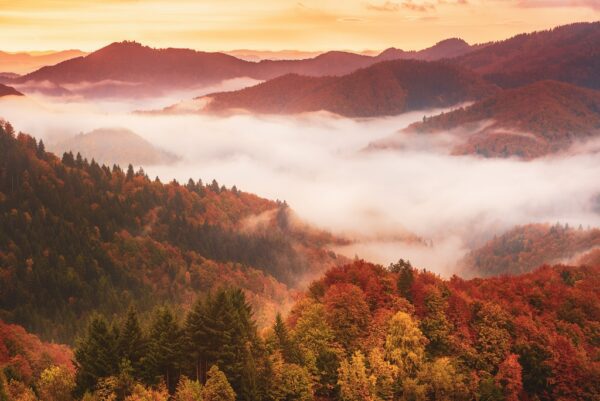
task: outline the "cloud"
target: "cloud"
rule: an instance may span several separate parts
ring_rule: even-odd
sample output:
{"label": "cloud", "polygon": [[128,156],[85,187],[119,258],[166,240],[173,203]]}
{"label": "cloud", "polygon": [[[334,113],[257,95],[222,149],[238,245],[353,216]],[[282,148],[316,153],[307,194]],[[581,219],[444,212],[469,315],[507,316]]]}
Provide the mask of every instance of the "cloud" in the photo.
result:
{"label": "cloud", "polygon": [[596,0],[517,0],[517,6],[525,8],[544,8],[565,7],[563,8],[581,7],[590,8],[596,10],[600,10],[600,1]]}
{"label": "cloud", "polygon": [[[407,113],[398,117],[357,120],[342,118],[325,113],[313,113],[291,117],[240,115],[221,117],[201,115],[132,115],[127,111],[145,106],[130,102],[62,102],[57,98],[30,97],[20,99],[0,99],[1,116],[11,121],[16,128],[42,138],[49,149],[57,140],[105,126],[129,128],[157,147],[179,156],[181,161],[172,165],[143,166],[151,177],[158,175],[164,182],[174,178],[185,183],[188,178],[212,180],[272,199],[286,200],[304,221],[353,240],[353,244],[336,250],[351,257],[356,254],[384,264],[407,257],[416,265],[447,275],[466,251],[514,225],[535,222],[567,222],[571,225],[600,225],[598,206],[600,163],[597,152],[600,146],[577,145],[575,151],[564,156],[525,161],[448,155],[455,143],[451,135],[418,136],[400,133],[401,150],[362,151],[368,144],[389,136],[412,122],[439,111]],[[167,105],[172,99],[162,99]]]}
{"label": "cloud", "polygon": [[446,4],[453,5],[467,5],[469,4],[468,0],[437,0],[437,4],[440,5]]}
{"label": "cloud", "polygon": [[375,11],[384,12],[397,12],[401,10],[408,10],[420,12],[425,12],[435,10],[435,6],[433,3],[425,2],[416,2],[412,0],[408,0],[400,2],[387,1],[383,3],[379,4],[369,3],[367,5],[367,9]]}
{"label": "cloud", "polygon": [[370,10],[384,12],[396,12],[400,10],[400,3],[389,1],[387,1],[381,4],[368,3],[366,7]]}
{"label": "cloud", "polygon": [[356,17],[342,17],[337,19],[339,20],[337,21],[344,22],[362,22],[366,21],[365,19]]}

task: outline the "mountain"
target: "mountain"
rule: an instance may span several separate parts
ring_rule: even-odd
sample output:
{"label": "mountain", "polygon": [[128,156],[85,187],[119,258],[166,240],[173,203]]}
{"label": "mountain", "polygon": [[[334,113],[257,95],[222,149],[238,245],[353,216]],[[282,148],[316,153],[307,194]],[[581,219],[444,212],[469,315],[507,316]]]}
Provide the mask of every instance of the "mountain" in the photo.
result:
{"label": "mountain", "polygon": [[0,51],[0,71],[21,74],[26,74],[48,65],[53,65],[69,59],[86,55],[87,53],[77,50],[64,50],[66,51],[50,52],[34,52],[28,53],[24,52],[14,53],[9,53]]}
{"label": "mountain", "polygon": [[195,85],[206,85],[230,78],[246,76],[246,70],[250,63],[225,54],[200,52],[187,49],[153,49],[134,42],[122,42],[109,45],[86,56],[68,60],[52,66],[47,66],[17,79],[14,83],[21,84],[29,82],[49,82],[75,92],[80,89],[89,89],[86,94],[101,96],[124,95],[130,96],[156,94],[167,88],[175,89],[188,88]]}
{"label": "mountain", "polygon": [[586,264],[594,266],[600,266],[598,255],[600,248],[600,229],[569,228],[568,226],[540,224],[531,224],[517,227],[487,242],[484,246],[469,253],[459,264],[460,268],[459,275],[463,277],[482,277],[504,275],[516,275],[529,272],[543,264],[565,263]]}
{"label": "mountain", "polygon": [[600,80],[596,72],[600,67],[600,22],[565,25],[551,30],[518,35],[505,41],[472,46],[457,38],[444,40],[429,48],[418,51],[407,51],[391,48],[375,56],[339,51],[330,51],[307,59],[246,61],[224,53],[201,52],[188,49],[155,49],[133,42],[113,43],[93,53],[76,57],[48,66],[14,79],[4,79],[5,83],[31,90],[36,83],[39,91],[50,85],[56,86],[50,94],[82,94],[87,97],[159,95],[167,91],[204,87],[238,77],[267,80],[289,74],[313,76],[342,76],[383,61],[402,59],[414,59],[430,61],[450,59],[456,64],[475,71],[491,82],[504,87],[515,87],[541,80],[553,79],[596,89],[600,88]]}
{"label": "mountain", "polygon": [[318,77],[321,76],[338,76],[348,74],[358,69],[366,67],[378,62],[379,60],[375,57],[343,51],[329,51],[312,58],[297,60],[263,60],[255,64],[254,69],[255,78],[265,80],[270,79],[287,74],[295,74]]}
{"label": "mountain", "polygon": [[[443,132],[455,133],[463,142],[454,149],[454,154],[475,154],[487,157],[504,157],[515,156],[530,159],[567,150],[571,145],[597,137],[600,133],[600,91],[577,87],[569,84],[553,81],[542,81],[523,87],[501,91],[490,97],[479,101],[465,108],[460,108],[413,124],[404,130],[405,133],[427,134]],[[372,145],[378,148],[394,148],[394,141],[392,137]]]}
{"label": "mountain", "polygon": [[551,30],[522,34],[506,40],[489,44],[482,48],[456,58],[455,62],[460,65],[474,70],[490,81],[502,87],[513,87],[520,86],[541,80],[557,80],[595,89],[600,89],[600,25],[600,21],[591,23],[579,23],[557,27]]}
{"label": "mountain", "polygon": [[227,54],[246,61],[258,62],[262,60],[295,60],[313,58],[324,52],[316,51],[308,51],[286,50],[273,51],[269,50],[235,49],[237,50],[225,51],[223,52]]}
{"label": "mountain", "polygon": [[263,60],[257,64],[257,79],[269,79],[286,74],[294,74],[310,76],[339,76],[349,74],[359,69],[368,67],[383,61],[388,61],[402,59],[410,59],[434,61],[464,54],[472,50],[472,47],[462,40],[454,38],[438,42],[435,46],[418,51],[405,51],[394,48],[390,48],[375,56],[339,51],[329,51],[312,58],[297,60]]}
{"label": "mountain", "polygon": [[372,56],[340,51],[330,51],[311,58],[288,60],[262,60],[258,62],[246,61],[224,53],[201,52],[188,49],[154,49],[135,42],[123,42],[113,43],[88,55],[74,58],[57,64],[45,67],[11,81],[17,86],[27,84],[31,88],[34,83],[44,83],[46,88],[49,83],[59,87],[66,91],[81,92],[86,96],[118,96],[154,95],[166,91],[215,84],[224,80],[242,77],[265,80],[292,73],[311,76],[336,76],[348,74],[358,69],[370,66],[381,61],[399,58],[420,58],[429,60],[461,54],[469,50],[469,45],[457,39],[451,39],[419,52],[386,51],[376,56]]}
{"label": "mountain", "polygon": [[207,86],[238,77],[246,77],[263,80],[291,72],[297,72],[309,75],[329,75],[349,72],[373,62],[371,57],[342,52],[328,52],[312,59],[275,61],[265,60],[258,63],[245,61],[223,53],[210,53],[184,49],[154,49],[135,42],[121,42],[112,44],[88,55],[43,68],[14,80],[14,84],[21,85],[33,82],[49,82],[62,88],[74,92],[82,91],[85,96],[125,96],[156,95],[167,91],[195,87]]}
{"label": "mountain", "polygon": [[12,87],[0,84],[0,97],[7,96],[22,96],[24,95]]}
{"label": "mountain", "polygon": [[323,110],[349,117],[369,117],[395,115],[406,111],[448,106],[470,100],[479,99],[495,92],[495,87],[484,82],[474,74],[446,63],[409,60],[397,60],[380,63],[341,77],[309,77],[292,74],[283,76],[239,91],[215,93],[199,99],[199,103],[204,103],[203,111],[214,112],[242,109],[257,113],[278,114],[290,114]]}
{"label": "mountain", "polygon": [[44,144],[25,134],[16,135],[10,123],[1,123],[0,133],[0,250],[0,319],[19,324],[47,339],[70,342],[93,310],[112,316],[120,316],[132,305],[144,314],[156,305],[166,304],[185,309],[200,295],[224,287],[243,288],[260,324],[271,321],[277,311],[285,311],[294,295],[292,290],[330,266],[343,260],[326,249],[327,244],[338,241],[332,236],[301,224],[285,203],[266,200],[234,188],[226,189],[214,181],[208,185],[190,179],[185,186],[174,181],[166,184],[148,178],[141,169],[136,173],[131,166],[125,172],[117,166],[110,168],[67,152],[61,159],[45,151]]}
{"label": "mountain", "polygon": [[404,59],[414,59],[428,61],[433,61],[454,58],[463,55],[483,46],[481,45],[477,45],[471,46],[465,41],[459,38],[452,38],[437,42],[434,46],[418,51],[404,51],[400,49],[392,48],[387,49],[375,57],[381,61],[387,60]]}
{"label": "mountain", "polygon": [[0,80],[9,80],[18,78],[21,75],[13,73],[9,72],[0,72]]}
{"label": "mountain", "polygon": [[135,166],[147,166],[159,164],[170,164],[176,162],[178,158],[174,155],[155,147],[149,142],[130,130],[121,128],[100,128],[84,134],[80,134],[59,143],[51,148],[59,154],[70,151],[75,154],[80,152],[83,157],[96,160],[98,163],[110,165],[127,165],[129,162]]}

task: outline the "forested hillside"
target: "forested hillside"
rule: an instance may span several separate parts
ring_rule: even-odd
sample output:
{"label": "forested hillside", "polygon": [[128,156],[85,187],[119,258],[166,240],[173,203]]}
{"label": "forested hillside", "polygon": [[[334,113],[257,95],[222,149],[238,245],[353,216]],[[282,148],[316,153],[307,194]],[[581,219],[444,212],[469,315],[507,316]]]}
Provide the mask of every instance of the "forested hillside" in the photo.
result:
{"label": "forested hillside", "polygon": [[453,61],[458,64],[471,69],[479,73],[488,80],[504,88],[523,86],[540,80],[556,80],[594,89],[600,89],[600,77],[597,71],[600,67],[600,21],[588,23],[578,23],[560,26],[549,30],[520,34],[508,39],[488,44],[482,48],[458,57]]}
{"label": "forested hillside", "polygon": [[503,157],[516,156],[526,158],[533,158],[564,151],[574,144],[586,142],[600,135],[600,91],[583,88],[556,81],[541,81],[520,88],[505,90],[475,103],[465,108],[460,108],[447,113],[427,118],[408,127],[406,132],[427,133],[455,132],[463,139],[463,143],[455,147],[454,152],[458,154],[475,154],[487,157]]}
{"label": "forested hillside", "polygon": [[29,384],[38,379],[44,369],[54,366],[61,366],[74,373],[75,368],[73,364],[73,354],[71,349],[67,346],[42,342],[38,337],[25,331],[21,326],[8,324],[0,321],[0,382],[13,379],[25,384]]}
{"label": "forested hillside", "polygon": [[204,98],[208,100],[205,110],[211,112],[218,112],[241,109],[256,113],[275,114],[291,114],[323,110],[349,117],[371,117],[395,115],[408,111],[450,106],[462,102],[484,98],[496,92],[497,87],[487,83],[471,72],[444,62],[431,62],[412,60],[393,60],[379,63],[340,77],[313,77],[290,74],[279,77],[254,86],[236,91],[211,94]]}
{"label": "forested hillside", "polygon": [[505,233],[494,238],[481,247],[469,253],[460,263],[460,277],[483,277],[499,275],[516,275],[529,272],[542,264],[565,263],[600,265],[598,254],[600,250],[600,229],[585,229],[581,226],[572,228],[567,225],[530,224],[524,226],[516,227]]}
{"label": "forested hillside", "polygon": [[131,305],[136,305],[142,313],[157,304],[190,305],[199,294],[221,286],[234,285],[246,291],[262,322],[272,319],[276,309],[285,309],[290,299],[289,287],[317,274],[336,262],[335,255],[325,250],[324,245],[333,240],[328,234],[308,229],[296,223],[285,203],[269,201],[233,188],[227,189],[214,182],[208,185],[190,180],[185,186],[175,182],[166,184],[150,179],[141,171],[103,166],[67,152],[61,159],[45,151],[43,143],[23,134],[16,135],[8,122],[0,125],[0,298],[0,319],[18,323],[47,339],[70,342],[91,311],[99,311],[108,315],[121,314]]}
{"label": "forested hillside", "polygon": [[[329,270],[324,277],[314,282],[286,319],[278,315],[271,329],[258,334],[251,309],[241,290],[227,289],[199,299],[183,319],[167,308],[156,308],[148,325],[141,324],[137,312],[132,309],[122,319],[108,319],[100,314],[90,318],[75,347],[76,375],[57,367],[53,375],[41,374],[31,385],[39,391],[51,384],[64,391],[66,401],[83,396],[85,400],[167,401],[169,394],[180,401],[291,400],[342,400],[346,401],[383,400],[596,400],[600,395],[600,371],[598,333],[600,325],[600,267],[545,266],[523,276],[468,280],[455,277],[447,281],[427,271],[418,271],[402,260],[386,268],[358,260]],[[16,377],[8,388],[27,391]]]}

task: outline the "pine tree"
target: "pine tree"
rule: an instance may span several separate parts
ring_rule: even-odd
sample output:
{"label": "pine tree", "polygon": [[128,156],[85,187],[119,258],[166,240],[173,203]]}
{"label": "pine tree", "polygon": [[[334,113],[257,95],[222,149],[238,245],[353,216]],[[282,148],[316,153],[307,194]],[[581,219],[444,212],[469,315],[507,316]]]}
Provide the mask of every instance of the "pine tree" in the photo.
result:
{"label": "pine tree", "polygon": [[218,365],[223,367],[223,370],[229,379],[232,386],[236,392],[240,392],[242,383],[242,378],[246,362],[245,359],[248,355],[248,346],[251,346],[256,340],[256,327],[252,317],[252,312],[251,307],[247,304],[244,293],[239,289],[231,289],[218,294],[217,299],[218,305],[217,310],[222,310],[222,321],[219,323],[222,330],[222,347],[217,359]]}
{"label": "pine tree", "polygon": [[40,139],[38,143],[37,150],[36,154],[37,154],[38,157],[42,159],[45,158],[45,146],[43,140]]}
{"label": "pine tree", "polygon": [[133,166],[130,164],[129,163],[126,175],[126,179],[127,181],[131,181],[134,177],[134,175],[135,175]]}
{"label": "pine tree", "polygon": [[191,372],[200,380],[204,379],[207,367],[214,364],[222,368],[236,392],[241,393],[244,372],[248,363],[247,359],[251,354],[257,340],[255,323],[252,318],[252,309],[247,303],[243,291],[236,289],[225,289],[196,303],[186,319],[185,332],[186,349],[193,366]]}
{"label": "pine tree", "polygon": [[285,362],[290,363],[298,363],[299,359],[293,343],[290,337],[288,329],[280,313],[277,313],[273,329],[277,343],[278,348],[280,349]]}
{"label": "pine tree", "polygon": [[247,350],[244,360],[245,362],[241,377],[240,391],[238,393],[240,401],[256,401],[260,399],[260,393],[258,385],[257,370],[254,357],[251,351]]}
{"label": "pine tree", "polygon": [[130,308],[121,329],[118,344],[118,354],[120,362],[124,359],[130,362],[133,372],[133,376],[139,380],[143,374],[143,368],[142,361],[147,352],[147,340],[144,335],[140,326],[137,312],[134,308]]}
{"label": "pine tree", "polygon": [[185,328],[185,349],[192,366],[193,376],[199,381],[205,381],[208,360],[208,356],[210,348],[210,335],[209,331],[210,327],[210,318],[209,314],[210,296],[206,298],[198,300],[186,317]]}
{"label": "pine tree", "polygon": [[174,392],[177,381],[177,373],[182,361],[182,347],[183,339],[181,330],[173,314],[169,309],[162,307],[157,310],[150,330],[149,347],[147,357],[143,360],[146,370],[146,379],[151,383],[156,383],[158,378],[162,377],[169,391]]}
{"label": "pine tree", "polygon": [[399,273],[397,281],[397,286],[399,294],[406,299],[412,303],[412,293],[411,291],[414,280],[414,270],[410,262],[401,259],[398,263],[394,265],[392,271]]}
{"label": "pine tree", "polygon": [[75,357],[77,368],[77,374],[76,378],[77,390],[79,394],[91,389],[95,386],[99,379],[113,375],[117,370],[118,365],[116,339],[105,318],[98,315],[91,318],[85,337],[79,341],[75,353]]}
{"label": "pine tree", "polygon": [[216,179],[213,179],[210,185],[210,190],[214,192],[214,193],[218,193],[220,192],[220,188],[218,182],[217,183]]}

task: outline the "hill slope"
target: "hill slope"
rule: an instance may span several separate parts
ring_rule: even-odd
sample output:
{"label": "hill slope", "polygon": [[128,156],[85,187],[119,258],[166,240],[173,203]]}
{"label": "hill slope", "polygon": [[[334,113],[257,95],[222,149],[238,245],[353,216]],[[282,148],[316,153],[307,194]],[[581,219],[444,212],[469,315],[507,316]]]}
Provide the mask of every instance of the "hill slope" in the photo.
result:
{"label": "hill slope", "polygon": [[294,74],[310,76],[337,76],[346,75],[362,68],[366,68],[379,62],[403,59],[409,59],[433,61],[458,56],[469,52],[476,48],[460,39],[453,38],[442,41],[428,48],[417,51],[404,51],[400,49],[392,48],[387,49],[375,56],[336,51],[329,51],[312,58],[297,60],[263,60],[256,65],[255,72],[260,79],[269,79],[286,74]]}
{"label": "hill slope", "polygon": [[102,128],[84,134],[80,134],[58,144],[53,147],[59,155],[65,152],[81,153],[83,157],[96,160],[98,163],[110,165],[116,164],[123,165],[130,163],[136,166],[148,166],[158,164],[169,164],[176,161],[177,157],[165,151],[156,148],[150,143],[135,133],[127,129],[113,128]]}
{"label": "hill slope", "polygon": [[430,133],[455,130],[460,131],[459,135],[466,137],[466,142],[455,149],[456,154],[477,154],[490,157],[518,156],[528,158],[532,158],[565,150],[575,142],[588,140],[600,134],[600,92],[554,81],[541,81],[521,88],[506,90],[463,109],[457,110],[427,119],[423,122],[416,123],[407,128],[407,132]]}
{"label": "hill slope", "polygon": [[600,22],[580,23],[562,26],[550,30],[518,35],[510,39],[490,44],[481,49],[469,53],[455,59],[458,64],[471,69],[481,74],[487,79],[503,87],[515,87],[531,83],[535,81],[549,79],[562,81],[590,88],[600,89]]}
{"label": "hill slope", "polygon": [[[341,393],[346,394],[361,386],[361,399],[377,399],[378,394],[388,394],[389,399],[510,399],[518,400],[595,399],[600,395],[597,330],[600,319],[600,267],[545,266],[522,276],[467,280],[455,277],[445,281],[431,273],[414,269],[402,261],[387,269],[361,261],[334,268],[311,286],[309,294],[295,306],[288,320],[292,345],[284,344],[282,350],[299,349],[297,360],[309,369],[316,356],[320,374],[313,387],[320,398],[342,399],[333,384],[337,382]],[[449,398],[439,394],[453,394]]]}
{"label": "hill slope", "polygon": [[484,45],[476,45],[472,46],[463,40],[458,38],[452,38],[437,42],[434,46],[418,51],[404,51],[400,49],[392,48],[387,49],[378,55],[377,57],[380,61],[400,59],[413,59],[427,61],[434,61],[458,57],[473,51],[482,47]]}
{"label": "hill slope", "polygon": [[0,84],[0,97],[7,96],[22,96],[24,95],[12,87]]}
{"label": "hill slope", "polygon": [[52,66],[47,66],[16,79],[14,83],[21,84],[29,82],[48,82],[61,86],[96,83],[96,93],[100,95],[139,95],[159,93],[166,87],[177,89],[193,85],[208,84],[235,77],[244,76],[244,68],[248,63],[225,54],[198,52],[187,49],[153,49],[134,42],[121,42],[111,44],[86,56],[74,58]]}
{"label": "hill slope", "polygon": [[515,228],[502,235],[491,240],[482,247],[469,253],[460,264],[461,268],[460,275],[466,277],[478,276],[483,277],[499,275],[515,275],[529,272],[541,265],[562,262],[600,265],[594,261],[600,247],[600,229],[581,229],[568,228],[557,225],[553,226],[537,224],[532,224]]}
{"label": "hill slope", "polygon": [[131,167],[126,172],[117,167],[109,168],[66,153],[60,161],[29,136],[21,134],[16,137],[11,126],[5,123],[0,126],[0,275],[0,319],[18,323],[46,338],[70,342],[86,316],[95,310],[111,315],[121,315],[130,304],[145,312],[155,304],[169,303],[186,308],[199,295],[222,286],[236,286],[246,291],[262,322],[271,318],[291,300],[288,286],[295,286],[336,262],[335,255],[323,249],[332,237],[297,223],[286,204],[269,201],[233,188],[228,190],[214,182],[208,186],[191,180],[185,186],[174,182],[166,184],[151,180],[141,171],[135,173]]}
{"label": "hill slope", "polygon": [[[67,346],[51,343],[42,342],[38,337],[25,331],[22,326],[8,324],[0,320],[0,381],[2,380],[3,372],[11,372],[14,376],[14,378],[25,383],[30,383],[34,378],[38,378],[40,374],[44,369],[54,365],[58,365],[63,366],[70,370],[74,370],[73,361],[73,353]],[[2,390],[0,383],[0,392]]]}
{"label": "hill slope", "polygon": [[479,99],[494,92],[495,88],[469,72],[445,63],[408,60],[397,60],[380,63],[341,77],[308,77],[296,75],[286,75],[252,87],[232,92],[222,92],[206,96],[206,111],[215,112],[239,109],[260,113],[289,114],[323,110],[349,117],[368,117],[394,115],[413,110],[447,106],[473,99]]}

